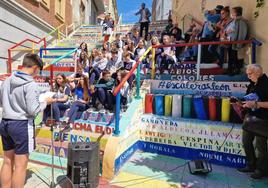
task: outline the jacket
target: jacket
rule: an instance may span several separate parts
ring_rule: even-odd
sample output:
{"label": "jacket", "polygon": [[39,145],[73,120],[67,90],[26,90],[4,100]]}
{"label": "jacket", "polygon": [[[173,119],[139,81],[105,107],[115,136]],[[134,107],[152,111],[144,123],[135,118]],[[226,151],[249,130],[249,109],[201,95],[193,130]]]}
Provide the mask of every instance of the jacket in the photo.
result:
{"label": "jacket", "polygon": [[39,103],[39,97],[40,93],[39,88],[37,84],[34,80],[32,76],[21,72],[15,72],[2,83],[0,91],[0,107],[3,107],[3,111],[2,118],[16,120],[23,120],[34,119],[38,113],[46,108],[47,103],[45,102]]}

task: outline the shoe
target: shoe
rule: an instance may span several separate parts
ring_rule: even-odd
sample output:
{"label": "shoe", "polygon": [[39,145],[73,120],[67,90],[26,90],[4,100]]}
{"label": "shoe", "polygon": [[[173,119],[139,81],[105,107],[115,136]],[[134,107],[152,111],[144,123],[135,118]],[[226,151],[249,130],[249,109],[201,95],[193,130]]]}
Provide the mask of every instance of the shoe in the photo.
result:
{"label": "shoe", "polygon": [[245,173],[250,172],[254,172],[255,170],[256,169],[249,166],[246,166],[246,167],[238,169],[236,169],[240,172]]}
{"label": "shoe", "polygon": [[266,175],[264,173],[259,170],[255,170],[253,174],[252,174],[249,176],[253,179],[261,179]]}

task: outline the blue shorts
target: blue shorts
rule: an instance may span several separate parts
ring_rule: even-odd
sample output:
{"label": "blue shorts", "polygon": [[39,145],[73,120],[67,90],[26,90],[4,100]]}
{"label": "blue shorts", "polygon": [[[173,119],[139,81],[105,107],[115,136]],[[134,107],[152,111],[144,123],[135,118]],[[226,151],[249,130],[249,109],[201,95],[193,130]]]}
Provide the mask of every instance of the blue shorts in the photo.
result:
{"label": "blue shorts", "polygon": [[2,119],[1,123],[0,124],[0,133],[2,140],[3,149],[4,151],[13,150],[15,151],[15,154],[27,154],[35,150],[35,136],[34,121],[32,120],[20,120]]}

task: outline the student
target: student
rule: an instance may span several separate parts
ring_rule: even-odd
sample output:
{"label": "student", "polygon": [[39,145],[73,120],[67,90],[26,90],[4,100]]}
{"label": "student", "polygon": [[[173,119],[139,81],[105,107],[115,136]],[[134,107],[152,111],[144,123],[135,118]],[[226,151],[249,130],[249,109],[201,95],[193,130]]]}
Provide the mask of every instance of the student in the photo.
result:
{"label": "student", "polygon": [[75,100],[73,104],[72,104],[65,120],[67,123],[66,128],[65,126],[64,131],[70,130],[72,127],[74,122],[77,117],[79,112],[87,110],[88,107],[89,109],[90,94],[91,96],[88,85],[88,80],[87,76],[82,76],[79,81],[77,86],[75,90]]}
{"label": "student", "polygon": [[96,47],[95,49],[93,49],[90,57],[89,60],[90,61],[89,66],[88,74],[89,80],[89,84],[90,86],[94,84],[100,77],[101,72],[100,71],[97,66],[97,60],[99,59],[98,55],[99,57],[99,51]]}
{"label": "student", "polygon": [[[60,120],[61,114],[65,114],[64,113],[70,106],[69,96],[71,96],[71,90],[68,84],[67,85],[67,80],[64,74],[58,74],[56,77],[55,84],[53,90],[54,93],[55,91],[55,95],[53,97],[54,101],[53,99],[52,107],[53,119],[55,119],[55,124],[58,125]],[[47,107],[44,112],[43,117],[42,124],[45,124],[51,113],[51,106],[47,106]]]}
{"label": "student", "polygon": [[135,59],[136,61],[144,54],[146,50],[145,45],[145,40],[142,38],[141,38],[138,43],[137,47],[134,52]]}
{"label": "student", "polygon": [[[123,55],[118,55],[119,52],[116,50],[112,50],[111,53],[111,55],[112,53],[111,58],[107,65],[106,70],[107,70],[112,74],[113,74],[122,67],[123,67],[122,56]],[[111,76],[114,78],[117,78],[115,77]]]}
{"label": "student", "polygon": [[82,52],[80,54],[79,61],[78,61],[82,66],[85,72],[87,72],[89,68],[89,58],[87,54],[88,53]]}
{"label": "student", "polygon": [[74,55],[75,60],[76,59],[79,59],[81,53],[83,52],[87,54],[88,56],[88,51],[87,44],[84,42],[82,42],[77,50]]}
{"label": "student", "polygon": [[97,100],[98,98],[100,102],[106,109],[111,110],[113,109],[113,97],[112,90],[114,86],[115,82],[115,81],[111,76],[110,72],[109,71],[105,71],[102,73],[102,77],[99,81],[98,84],[95,85],[96,90],[94,94],[93,95],[92,101],[93,107],[97,108],[98,110],[102,107],[98,107],[97,102]]}
{"label": "student", "polygon": [[[145,43],[145,41],[142,37],[139,41],[137,48],[136,47],[134,54],[136,62],[137,61],[138,61],[141,56],[146,52]],[[144,74],[146,74],[146,68],[148,68],[147,62],[145,57],[142,61],[141,68],[142,69]]]}
{"label": "student", "polygon": [[[156,59],[158,66],[160,69],[160,73],[166,72],[164,73],[166,73],[170,71],[173,65],[176,61],[175,52],[175,48],[173,47],[164,47],[160,49],[162,50],[162,52],[160,56]],[[167,45],[171,44],[170,41],[170,36],[166,35],[164,35],[163,38],[163,45]]]}
{"label": "student", "polygon": [[[127,71],[128,72],[132,69],[133,65],[135,65],[136,62],[135,61],[131,59],[130,54],[131,53],[125,52],[124,51],[123,57],[123,61],[124,67],[122,69]],[[129,77],[128,82],[130,86],[131,89],[134,80],[136,76],[134,75],[136,74],[133,74]]]}
{"label": "student", "polygon": [[[127,104],[127,100],[129,93],[129,91],[130,87],[128,82],[125,82],[125,83],[121,89],[120,88],[121,101],[120,99],[121,108],[125,109]],[[115,83],[115,86],[118,86],[122,81],[127,74],[127,72],[123,70],[119,70],[121,71],[118,71],[117,76]]]}
{"label": "student", "polygon": [[33,77],[37,75],[43,66],[43,63],[37,54],[25,54],[22,64],[23,68],[19,71],[12,73],[12,75],[3,82],[0,91],[0,107],[3,107],[2,120],[0,126],[0,131],[4,153],[3,156],[3,160],[1,172],[1,187],[12,187],[21,188],[24,186],[27,166],[29,158],[29,153],[33,151],[35,147],[34,126],[34,118],[39,112],[45,109],[47,104],[51,104],[53,100],[52,98],[47,98],[43,103],[39,102],[39,92],[37,83],[35,83]]}
{"label": "student", "polygon": [[121,50],[123,47],[123,40],[121,38],[121,33],[116,33],[115,37],[115,41],[112,43],[116,43]]}
{"label": "student", "polygon": [[131,56],[131,59],[134,59],[135,58],[134,54],[135,50],[135,46],[133,41],[129,39],[127,42],[126,50],[125,51],[129,52]]}

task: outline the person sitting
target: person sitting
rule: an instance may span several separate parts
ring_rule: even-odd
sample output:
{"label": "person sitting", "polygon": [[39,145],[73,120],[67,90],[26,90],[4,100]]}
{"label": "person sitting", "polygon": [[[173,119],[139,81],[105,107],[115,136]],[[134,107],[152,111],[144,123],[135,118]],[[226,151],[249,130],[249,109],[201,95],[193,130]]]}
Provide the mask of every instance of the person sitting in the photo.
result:
{"label": "person sitting", "polygon": [[[158,66],[160,69],[160,73],[166,72],[166,73],[170,71],[173,65],[176,61],[175,52],[175,48],[173,47],[162,47],[164,48],[160,48],[162,52],[160,56],[156,59]],[[166,35],[164,35],[163,38],[163,45],[170,45],[170,36]]]}
{"label": "person sitting", "polygon": [[88,109],[89,107],[89,103],[91,95],[88,85],[88,77],[86,76],[82,76],[78,82],[78,83],[75,89],[75,95],[74,97],[75,99],[69,110],[65,119],[65,122],[67,122],[67,124],[64,129],[64,131],[66,131],[70,130],[73,126],[73,124],[78,115],[79,112],[82,112]]}
{"label": "person sitting", "polygon": [[[91,89],[94,90],[95,88],[95,91],[92,97],[92,105],[98,110],[100,110],[102,107],[103,106],[108,110],[112,111],[113,109],[113,97],[112,90],[114,86],[115,82],[115,81],[111,76],[110,72],[108,71],[103,71],[102,76],[102,77],[96,85]],[[101,104],[102,105],[97,105],[97,98]]]}
{"label": "person sitting", "polygon": [[55,84],[53,90],[54,93],[55,91],[55,95],[53,97],[53,103],[50,105],[46,107],[45,111],[44,109],[43,117],[41,125],[46,124],[47,120],[51,114],[51,106],[52,104],[52,110],[53,118],[55,121],[55,125],[59,125],[60,123],[60,118],[64,113],[70,106],[69,96],[71,96],[71,90],[67,83],[66,76],[63,74],[57,74],[56,77]]}
{"label": "person sitting", "polygon": [[165,33],[169,35],[171,35],[171,32],[173,31],[171,31],[174,25],[173,24],[172,19],[169,19],[168,22],[168,24],[165,28]]}
{"label": "person sitting", "polygon": [[112,50],[111,53],[112,54],[111,57],[110,61],[107,64],[106,70],[107,70],[111,73],[113,78],[115,79],[116,77],[116,76],[114,77],[113,74],[122,67],[123,67],[122,56],[123,55],[118,55],[119,52],[116,50]]}
{"label": "person sitting", "polygon": [[124,43],[122,39],[121,38],[121,33],[116,33],[115,37],[115,41],[112,42],[115,43],[116,43],[119,48],[122,49],[123,47],[123,43]]}
{"label": "person sitting", "polygon": [[[136,61],[138,61],[141,56],[146,52],[145,43],[145,41],[142,37],[139,41],[139,42],[136,49],[135,48],[134,56]],[[142,69],[144,70],[144,73],[146,73],[146,68],[148,68],[147,62],[145,57],[142,61],[141,68]]]}
{"label": "person sitting", "polygon": [[[124,68],[123,66],[122,70],[126,70],[128,73],[136,63],[136,61],[132,60],[130,56],[130,53],[126,52],[124,52],[123,56],[123,60]],[[136,74],[133,74],[129,77],[128,82],[130,86],[131,89],[132,87],[133,81],[134,81],[136,76],[134,75]]]}
{"label": "person sitting", "polygon": [[133,35],[131,40],[134,42],[134,46],[137,46],[141,37],[140,38],[139,31],[137,29],[133,31]]}
{"label": "person sitting", "polygon": [[87,74],[84,70],[84,69],[83,65],[78,62],[76,66],[76,72],[75,72],[69,76],[72,77],[75,79],[75,83],[77,83],[76,79],[77,80],[78,80],[83,76],[87,76]]}
{"label": "person sitting", "polygon": [[[123,86],[120,90],[120,96],[121,94],[120,101],[121,109],[125,110],[126,109],[127,101],[129,93],[130,87],[128,82],[125,82],[125,84]],[[119,70],[121,71],[118,71],[116,80],[115,82],[115,86],[118,86],[122,81],[127,74],[128,73],[124,70]],[[115,99],[114,100],[115,102]]]}
{"label": "person sitting", "polygon": [[88,56],[88,51],[87,44],[84,42],[82,42],[77,50],[74,55],[74,59],[76,60],[79,59],[81,53],[83,52],[87,54]]}
{"label": "person sitting", "polygon": [[133,41],[132,40],[128,40],[127,43],[126,47],[124,51],[128,51],[126,52],[130,53],[131,59],[133,59],[134,61],[135,57],[134,54],[135,50],[135,46]]}
{"label": "person sitting", "polygon": [[[151,43],[153,45],[160,45],[160,43],[157,37],[158,36],[152,36]],[[162,51],[160,48],[155,48],[155,59],[159,58],[157,57],[161,55]],[[149,57],[149,69],[152,69],[152,53],[151,51],[148,53]],[[157,73],[159,73],[158,69],[156,69],[157,71]],[[157,64],[156,65],[157,67]]]}
{"label": "person sitting", "polygon": [[89,64],[89,58],[87,54],[88,53],[82,52],[81,51],[80,56],[78,62],[81,64],[85,72],[88,72]]}
{"label": "person sitting", "polygon": [[89,64],[88,74],[89,80],[89,86],[93,85],[100,77],[101,72],[97,65],[97,60],[99,59],[98,54],[99,56],[99,50],[95,48],[94,50],[93,48],[91,55],[89,59],[90,63]]}

